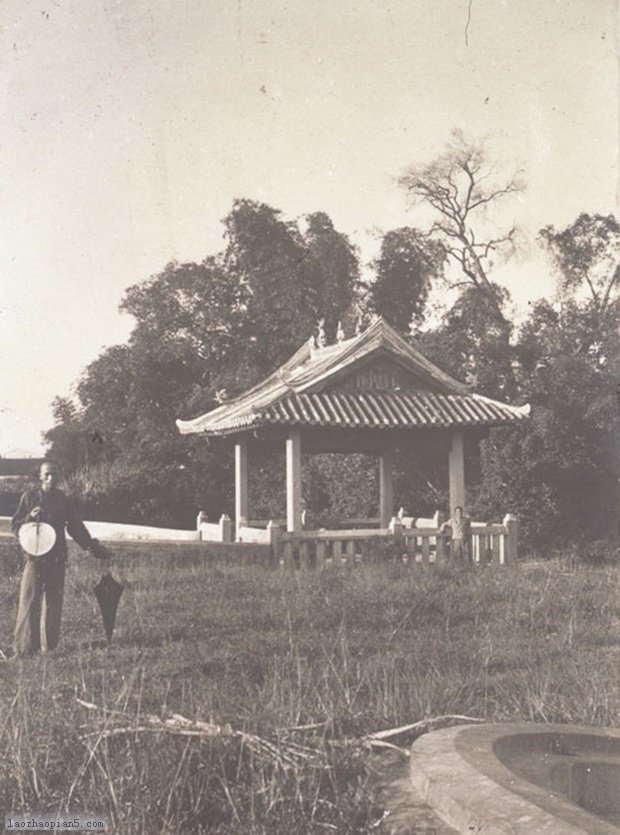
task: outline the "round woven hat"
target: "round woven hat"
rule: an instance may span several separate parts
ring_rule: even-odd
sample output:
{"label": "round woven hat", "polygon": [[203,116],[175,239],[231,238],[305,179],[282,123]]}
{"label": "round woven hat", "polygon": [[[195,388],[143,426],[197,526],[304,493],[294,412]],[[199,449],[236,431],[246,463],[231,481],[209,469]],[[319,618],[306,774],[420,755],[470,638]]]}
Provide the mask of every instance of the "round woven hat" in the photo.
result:
{"label": "round woven hat", "polygon": [[56,541],[56,532],[52,526],[43,522],[28,522],[21,525],[19,529],[18,538],[22,548],[31,556],[42,556],[47,554],[53,547]]}

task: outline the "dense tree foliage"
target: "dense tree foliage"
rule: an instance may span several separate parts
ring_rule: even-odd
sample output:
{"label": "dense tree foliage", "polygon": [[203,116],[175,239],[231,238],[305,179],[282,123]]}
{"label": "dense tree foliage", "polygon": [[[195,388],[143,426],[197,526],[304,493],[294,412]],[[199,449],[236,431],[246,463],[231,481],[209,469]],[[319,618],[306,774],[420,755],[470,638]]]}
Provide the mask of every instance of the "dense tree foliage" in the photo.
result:
{"label": "dense tree foliage", "polygon": [[565,302],[562,313],[543,301],[534,307],[517,343],[520,360],[520,398],[532,403],[532,420],[517,431],[497,431],[483,447],[483,474],[480,497],[481,507],[499,511],[500,504],[517,507],[532,545],[543,547],[551,543],[579,542],[583,538],[603,538],[615,528],[618,519],[619,435],[620,427],[615,391],[620,372],[620,341],[615,327],[599,333],[595,349],[581,351],[582,340],[588,329],[589,310],[573,302]]}
{"label": "dense tree foliage", "polygon": [[310,309],[316,315],[324,319],[324,327],[327,340],[332,342],[336,336],[339,321],[350,326],[353,309],[360,283],[358,258],[355,249],[346,237],[336,231],[331,220],[325,213],[319,212],[307,216],[307,227],[304,238],[307,255],[306,268],[310,283],[309,293]]}
{"label": "dense tree foliage", "polygon": [[423,235],[414,228],[405,227],[389,231],[383,236],[379,255],[373,264],[375,274],[373,282],[370,287],[370,304],[375,313],[382,316],[396,328],[407,335],[411,325],[418,325],[424,320],[425,308],[432,283],[442,274],[444,258],[443,248],[435,241]]}
{"label": "dense tree foliage", "polygon": [[[506,330],[499,325],[494,314],[494,303],[485,295],[481,295],[476,288],[467,285],[437,327],[420,335],[419,339],[423,352],[456,378],[469,382],[478,393],[504,400],[511,400],[516,394],[512,362],[513,348],[506,340]],[[503,302],[508,294],[503,288],[493,285],[494,295]]]}
{"label": "dense tree foliage", "polygon": [[548,226],[540,235],[548,247],[558,274],[558,304],[554,306],[543,300],[534,306],[519,336],[517,347],[520,397],[533,405],[533,420],[517,433],[496,433],[484,450],[484,477],[481,498],[486,505],[497,504],[501,495],[521,510],[527,532],[534,543],[578,541],[584,537],[603,537],[618,526],[618,479],[620,475],[619,412],[616,391],[620,374],[620,337],[617,326],[620,319],[620,234],[615,218],[581,214],[572,225],[559,232]]}
{"label": "dense tree foliage", "polygon": [[614,216],[590,215],[583,212],[574,223],[560,232],[549,226],[541,230],[541,237],[547,246],[559,275],[562,294],[581,295],[602,318],[611,311],[618,296],[620,281],[620,227]]}

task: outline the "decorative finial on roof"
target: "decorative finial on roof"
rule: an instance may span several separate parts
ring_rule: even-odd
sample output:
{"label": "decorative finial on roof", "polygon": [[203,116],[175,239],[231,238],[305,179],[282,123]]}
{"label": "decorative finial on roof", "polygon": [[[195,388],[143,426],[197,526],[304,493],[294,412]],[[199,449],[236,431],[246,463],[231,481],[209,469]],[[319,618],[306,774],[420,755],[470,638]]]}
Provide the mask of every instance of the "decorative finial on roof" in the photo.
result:
{"label": "decorative finial on roof", "polygon": [[341,321],[338,321],[336,336],[336,339],[338,343],[340,343],[345,340],[345,336],[344,329],[343,329]]}
{"label": "decorative finial on roof", "polygon": [[355,317],[355,336],[359,336],[363,329],[363,324],[364,316],[363,312],[362,307],[359,301],[355,303],[354,313]]}
{"label": "decorative finial on roof", "polygon": [[317,345],[320,349],[326,346],[325,321],[322,317],[318,322],[318,328]]}

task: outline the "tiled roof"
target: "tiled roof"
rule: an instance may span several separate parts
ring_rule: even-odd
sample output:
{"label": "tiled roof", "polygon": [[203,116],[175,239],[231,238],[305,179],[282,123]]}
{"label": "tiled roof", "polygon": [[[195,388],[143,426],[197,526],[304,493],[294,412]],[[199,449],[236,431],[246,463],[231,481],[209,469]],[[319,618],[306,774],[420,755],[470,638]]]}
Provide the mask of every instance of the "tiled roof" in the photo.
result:
{"label": "tiled roof", "polygon": [[[496,426],[519,422],[528,416],[529,406],[515,407],[472,393],[467,386],[455,380],[428,361],[383,321],[379,320],[358,336],[336,345],[317,350],[306,344],[286,363],[267,379],[244,394],[193,420],[176,422],[181,434],[200,433],[210,435],[224,435],[268,425],[287,425],[389,429],[462,426]],[[337,383],[347,379],[347,373],[364,361],[377,356],[387,357],[420,381],[417,390],[395,390],[390,391],[352,389]]]}
{"label": "tiled roof", "polygon": [[291,394],[264,408],[231,415],[222,414],[220,420],[215,420],[207,413],[202,429],[200,418],[193,422],[192,432],[206,432],[210,434],[227,434],[244,429],[256,428],[270,424],[391,429],[424,427],[477,426],[496,426],[517,422],[527,418],[529,407],[514,407],[477,395],[450,395],[422,392],[414,394],[373,392],[345,393],[320,392],[311,394]]}
{"label": "tiled roof", "polygon": [[448,395],[424,392],[414,394],[373,392],[346,393],[323,393],[291,395],[264,410],[261,417],[267,423],[289,423],[324,426],[354,426],[399,428],[406,427],[472,425],[512,422],[526,416],[528,410],[519,409],[476,395]]}

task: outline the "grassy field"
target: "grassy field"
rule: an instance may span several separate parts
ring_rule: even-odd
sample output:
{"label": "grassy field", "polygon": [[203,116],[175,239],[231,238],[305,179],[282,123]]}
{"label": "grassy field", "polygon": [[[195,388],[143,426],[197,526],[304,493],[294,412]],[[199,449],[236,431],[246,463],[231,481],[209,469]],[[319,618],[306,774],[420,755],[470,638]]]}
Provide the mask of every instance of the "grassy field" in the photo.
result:
{"label": "grassy field", "polygon": [[[618,725],[620,718],[620,604],[617,567],[584,567],[560,560],[527,568],[429,568],[392,564],[288,574],[276,569],[206,563],[196,558],[166,560],[146,554],[113,567],[127,584],[112,646],[101,646],[102,628],[90,587],[97,578],[94,560],[73,558],[68,576],[62,645],[53,656],[0,664],[0,811],[96,812],[110,819],[118,833],[342,833],[389,832],[379,821],[383,812],[372,771],[376,764],[365,735],[447,713],[489,719]],[[0,647],[10,645],[18,588],[17,563],[11,540],[0,540]],[[406,747],[413,738],[405,735],[392,741]]]}

